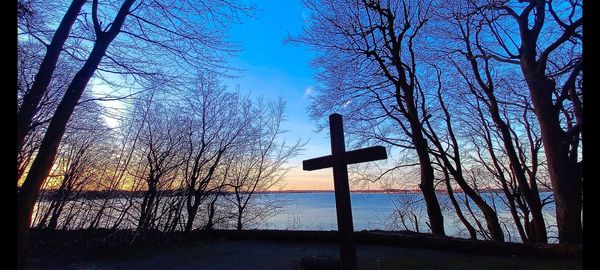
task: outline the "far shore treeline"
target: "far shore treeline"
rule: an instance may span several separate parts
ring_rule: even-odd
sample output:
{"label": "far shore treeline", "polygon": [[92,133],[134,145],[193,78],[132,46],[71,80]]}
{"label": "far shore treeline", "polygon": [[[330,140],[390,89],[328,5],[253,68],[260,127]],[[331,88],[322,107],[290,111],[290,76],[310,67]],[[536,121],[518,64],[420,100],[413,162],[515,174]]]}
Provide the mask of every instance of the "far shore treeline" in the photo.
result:
{"label": "far shore treeline", "polygon": [[[112,191],[90,190],[83,190],[81,193],[81,197],[89,200],[106,199],[133,197],[143,197],[145,191],[118,190]],[[419,194],[421,190],[415,189],[416,190],[396,189],[382,189],[378,190],[351,190],[352,193],[372,193],[401,194]],[[255,194],[304,193],[333,193],[333,190],[277,190],[275,191],[263,191],[255,192]],[[43,201],[51,200],[61,190],[57,189],[45,189],[41,191],[38,200]],[[178,190],[163,190],[163,196],[177,196],[182,194],[182,189]],[[481,189],[480,193],[501,193],[502,189]],[[233,195],[235,192],[219,191],[217,195]],[[442,189],[435,191],[441,194],[447,194],[447,190]],[[551,190],[543,187],[539,192],[551,192]],[[459,193],[463,193],[464,191],[457,189],[452,192]],[[208,192],[207,195],[214,195]]]}

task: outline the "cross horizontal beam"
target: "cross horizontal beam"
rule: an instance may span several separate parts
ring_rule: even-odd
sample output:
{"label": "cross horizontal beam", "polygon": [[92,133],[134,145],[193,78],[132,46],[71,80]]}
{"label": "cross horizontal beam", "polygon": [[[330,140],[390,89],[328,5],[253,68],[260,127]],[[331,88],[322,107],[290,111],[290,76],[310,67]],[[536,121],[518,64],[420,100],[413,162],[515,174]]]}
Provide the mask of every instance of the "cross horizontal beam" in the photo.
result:
{"label": "cross horizontal beam", "polygon": [[346,152],[342,155],[330,155],[311,159],[303,161],[303,170],[309,171],[332,167],[335,165],[350,164],[360,163],[363,162],[387,159],[385,147],[381,146],[375,146]]}

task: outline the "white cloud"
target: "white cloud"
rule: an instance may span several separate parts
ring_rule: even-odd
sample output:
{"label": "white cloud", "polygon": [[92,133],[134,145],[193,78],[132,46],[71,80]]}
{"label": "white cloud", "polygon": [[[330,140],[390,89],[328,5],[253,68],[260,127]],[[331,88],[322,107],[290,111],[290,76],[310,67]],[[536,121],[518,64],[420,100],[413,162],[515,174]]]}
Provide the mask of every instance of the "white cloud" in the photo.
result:
{"label": "white cloud", "polygon": [[347,100],[349,101],[343,102],[345,103],[341,106],[345,108],[346,107],[350,104],[351,104],[352,100],[352,99]]}
{"label": "white cloud", "polygon": [[311,96],[314,91],[315,90],[311,87],[313,86],[309,86],[305,89],[304,93],[303,98],[307,98],[307,97]]}

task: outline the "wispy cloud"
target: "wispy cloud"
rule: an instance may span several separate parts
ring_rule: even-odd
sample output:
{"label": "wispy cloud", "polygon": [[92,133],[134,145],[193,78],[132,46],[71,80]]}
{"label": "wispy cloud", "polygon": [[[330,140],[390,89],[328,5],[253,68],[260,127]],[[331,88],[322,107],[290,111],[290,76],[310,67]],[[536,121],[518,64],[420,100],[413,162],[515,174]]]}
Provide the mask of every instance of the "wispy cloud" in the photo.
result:
{"label": "wispy cloud", "polygon": [[304,93],[303,98],[307,98],[313,94],[314,90],[312,86],[308,86],[305,90]]}
{"label": "wispy cloud", "polygon": [[350,104],[352,103],[352,99],[350,99],[345,102],[343,102],[345,103],[341,106],[345,108],[346,107]]}
{"label": "wispy cloud", "polygon": [[308,21],[309,17],[307,15],[303,10],[301,13],[302,21],[304,22]]}

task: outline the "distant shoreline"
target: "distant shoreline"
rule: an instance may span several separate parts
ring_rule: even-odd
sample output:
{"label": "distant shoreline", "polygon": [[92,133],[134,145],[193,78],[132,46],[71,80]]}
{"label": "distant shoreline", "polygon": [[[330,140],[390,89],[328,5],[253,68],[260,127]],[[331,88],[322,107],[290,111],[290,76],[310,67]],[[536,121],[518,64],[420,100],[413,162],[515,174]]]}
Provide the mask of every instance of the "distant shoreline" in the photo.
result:
{"label": "distant shoreline", "polygon": [[[393,190],[351,190],[352,193],[420,193],[420,191],[418,190],[405,190],[395,189]],[[335,191],[333,190],[282,190],[280,191],[264,191],[259,193],[332,193]]]}
{"label": "distant shoreline", "polygon": [[[137,191],[119,190],[107,191],[87,190],[81,192],[79,196],[90,198],[98,198],[115,197],[132,195],[135,196],[144,196],[145,190]],[[389,189],[384,189],[382,190],[351,190],[351,193],[376,194],[421,194],[420,190]],[[333,193],[335,190],[283,190],[279,191],[267,191],[255,192],[255,194],[282,194],[305,193]],[[50,189],[45,189],[41,191],[41,199],[48,199],[48,196],[57,191],[56,190]],[[165,190],[161,192],[165,195],[185,194],[185,191],[179,190]],[[502,189],[486,189],[484,190],[480,190],[481,193],[503,193]],[[447,194],[447,190],[436,190],[437,193],[443,194]],[[540,189],[539,192],[552,192],[548,189]],[[457,188],[453,193],[462,193],[463,191]],[[230,193],[228,192],[220,192],[225,195]]]}
{"label": "distant shoreline", "polygon": [[[384,190],[351,190],[350,193],[393,193],[410,194],[421,193],[421,190],[415,190],[393,189],[386,189]],[[259,193],[265,194],[276,193],[333,193],[335,190],[284,190],[280,191],[270,191],[256,192]],[[504,191],[501,189],[485,189],[479,191],[486,194],[491,192],[496,193],[501,193]],[[444,190],[436,190],[437,193],[447,194],[447,190],[443,189]],[[548,189],[542,188],[538,192],[552,192]],[[463,190],[459,189],[456,189],[452,191],[455,193],[463,193]]]}

